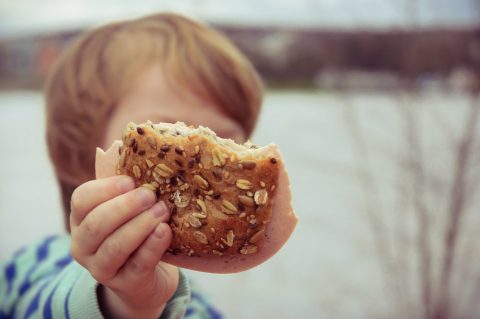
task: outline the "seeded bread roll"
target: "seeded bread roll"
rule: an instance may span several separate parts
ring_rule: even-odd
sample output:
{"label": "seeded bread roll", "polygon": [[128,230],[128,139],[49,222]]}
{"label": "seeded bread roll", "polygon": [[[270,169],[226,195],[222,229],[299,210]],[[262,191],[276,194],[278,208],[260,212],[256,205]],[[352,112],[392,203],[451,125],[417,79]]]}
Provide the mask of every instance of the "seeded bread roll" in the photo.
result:
{"label": "seeded bread roll", "polygon": [[[250,268],[269,258],[286,242],[296,224],[296,218],[291,207],[287,176],[279,153],[275,146],[261,148],[249,142],[239,145],[230,140],[218,138],[210,129],[202,127],[189,127],[180,122],[173,124],[164,123],[154,124],[148,122],[140,125],[129,123],[123,135],[123,144],[118,143],[116,157],[113,161],[101,160],[101,151],[97,152],[97,177],[102,177],[102,163],[107,167],[114,165],[116,174],[130,175],[134,178],[136,185],[146,187],[157,193],[158,200],[164,200],[171,212],[170,224],[173,234],[172,242],[163,260],[182,267],[211,272],[236,272]],[[278,212],[272,217],[272,210],[278,189],[282,190],[285,203],[275,203],[286,212]],[[277,188],[279,181],[287,184]]]}

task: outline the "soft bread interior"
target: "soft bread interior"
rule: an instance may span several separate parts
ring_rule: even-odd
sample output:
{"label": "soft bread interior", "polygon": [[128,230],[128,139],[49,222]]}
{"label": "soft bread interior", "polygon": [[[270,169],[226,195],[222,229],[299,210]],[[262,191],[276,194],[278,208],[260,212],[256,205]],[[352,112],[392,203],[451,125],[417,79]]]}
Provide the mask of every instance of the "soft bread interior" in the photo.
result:
{"label": "soft bread interior", "polygon": [[[253,158],[258,160],[263,159],[267,156],[265,154],[261,149],[261,148],[249,140],[242,144],[238,144],[231,139],[225,139],[218,136],[210,128],[201,126],[196,127],[188,126],[184,122],[168,123],[162,123],[154,124],[151,122],[146,122],[145,125],[149,126],[160,134],[168,134],[172,136],[181,135],[179,136],[187,137],[190,135],[199,135],[232,151],[235,152],[239,159]],[[138,125],[132,122],[127,125],[127,129],[135,129]]]}

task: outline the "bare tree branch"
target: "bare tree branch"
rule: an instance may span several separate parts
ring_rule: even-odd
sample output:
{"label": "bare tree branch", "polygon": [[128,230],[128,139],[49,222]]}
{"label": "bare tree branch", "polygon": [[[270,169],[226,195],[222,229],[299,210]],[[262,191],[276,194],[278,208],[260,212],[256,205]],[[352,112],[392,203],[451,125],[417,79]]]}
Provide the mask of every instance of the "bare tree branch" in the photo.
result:
{"label": "bare tree branch", "polygon": [[479,108],[472,105],[467,115],[466,124],[456,155],[456,165],[450,192],[450,200],[448,221],[444,235],[444,249],[441,268],[440,283],[439,291],[440,293],[437,303],[434,316],[435,319],[446,319],[450,317],[452,313],[450,301],[451,293],[450,288],[455,256],[457,247],[458,234],[460,233],[462,225],[461,224],[464,213],[464,206],[466,198],[465,188],[468,171],[468,166],[471,156],[472,149],[475,142],[475,133],[478,120]]}
{"label": "bare tree branch", "polygon": [[[357,177],[364,191],[364,202],[366,215],[371,228],[371,232],[374,237],[373,242],[381,269],[387,281],[387,290],[391,295],[389,302],[393,302],[392,310],[400,305],[399,309],[405,314],[407,310],[411,315],[414,308],[406,306],[407,302],[405,297],[404,282],[398,274],[398,268],[392,255],[392,250],[390,247],[388,228],[381,214],[382,210],[379,199],[380,195],[374,176],[369,157],[368,147],[359,123],[358,116],[348,97],[344,93],[345,117],[348,130],[350,134],[357,160],[357,168],[356,166]],[[398,313],[394,309],[393,314]]]}
{"label": "bare tree branch", "polygon": [[417,223],[416,240],[418,247],[419,266],[418,277],[422,298],[423,318],[431,318],[432,298],[432,281],[431,246],[429,238],[431,232],[430,227],[429,213],[425,203],[426,195],[426,185],[423,158],[423,150],[421,144],[421,135],[419,131],[417,118],[413,113],[411,104],[400,108],[403,112],[405,121],[408,127],[406,134],[409,146],[409,151],[412,168],[412,184],[413,194],[414,214],[417,219]]}

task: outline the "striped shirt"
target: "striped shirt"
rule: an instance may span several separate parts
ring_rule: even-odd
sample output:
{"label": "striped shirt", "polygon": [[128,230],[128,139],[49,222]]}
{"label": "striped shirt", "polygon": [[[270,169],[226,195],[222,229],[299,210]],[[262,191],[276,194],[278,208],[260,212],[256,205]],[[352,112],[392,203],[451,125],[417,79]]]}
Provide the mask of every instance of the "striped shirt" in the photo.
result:
{"label": "striped shirt", "polygon": [[[40,242],[22,249],[15,253],[10,259],[0,262],[0,319],[20,318],[25,319],[30,318],[87,319],[104,318],[100,310],[96,293],[98,284],[88,271],[72,259],[70,252],[70,237],[65,235],[48,237]],[[194,288],[184,274],[180,271],[180,280],[175,294],[168,302],[160,318],[221,319],[222,315],[211,305],[207,298]]]}

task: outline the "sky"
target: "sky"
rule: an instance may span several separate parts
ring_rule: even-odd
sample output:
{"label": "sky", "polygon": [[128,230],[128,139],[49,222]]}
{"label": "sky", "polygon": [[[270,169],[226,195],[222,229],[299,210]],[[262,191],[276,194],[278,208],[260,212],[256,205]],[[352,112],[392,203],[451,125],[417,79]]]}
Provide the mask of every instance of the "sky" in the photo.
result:
{"label": "sky", "polygon": [[90,26],[118,19],[131,18],[159,11],[174,11],[212,22],[239,25],[299,26],[317,28],[336,28],[347,29],[358,28],[371,29],[404,28],[414,24],[423,27],[451,26],[458,27],[471,26],[480,22],[480,0],[248,0],[236,1],[214,0],[154,0],[0,0],[0,35],[5,35],[26,32],[33,32]]}

